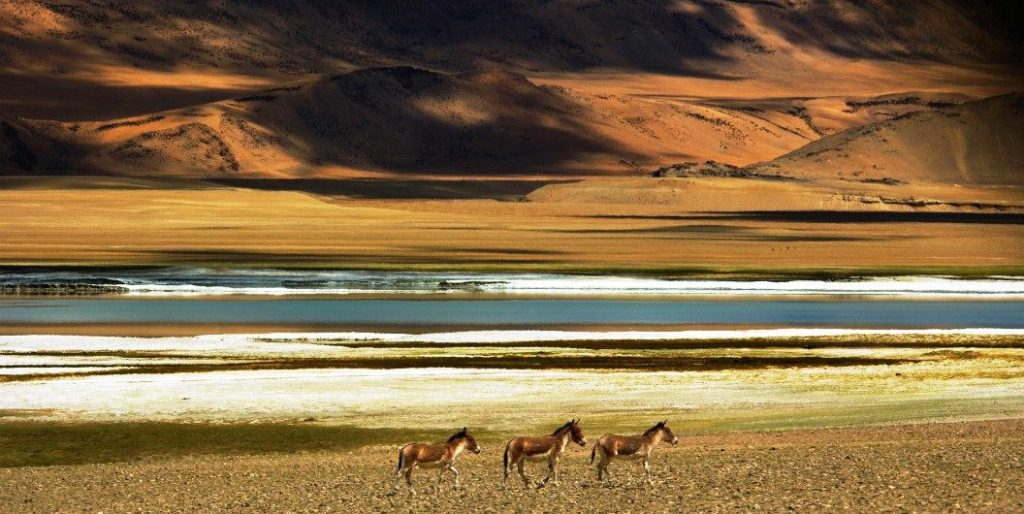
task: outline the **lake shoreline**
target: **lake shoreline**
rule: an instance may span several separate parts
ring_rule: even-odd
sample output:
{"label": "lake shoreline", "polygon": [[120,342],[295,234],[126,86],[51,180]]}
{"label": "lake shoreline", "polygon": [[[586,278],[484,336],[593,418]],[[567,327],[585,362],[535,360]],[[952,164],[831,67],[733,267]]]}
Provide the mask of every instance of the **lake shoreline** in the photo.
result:
{"label": "lake shoreline", "polygon": [[954,266],[946,265],[836,266],[728,266],[650,263],[613,265],[582,263],[539,263],[506,261],[448,262],[441,260],[417,263],[380,261],[347,263],[342,261],[314,262],[277,261],[270,259],[259,262],[245,261],[207,260],[154,262],[30,261],[0,261],[0,276],[8,273],[61,272],[66,271],[103,273],[110,272],[161,270],[188,267],[198,268],[309,271],[350,271],[446,273],[537,273],[594,276],[618,276],[663,279],[725,280],[746,281],[769,280],[848,280],[852,279],[927,276],[945,276],[963,279],[974,279],[994,277],[1011,277],[1024,278],[1024,265],[976,265]]}

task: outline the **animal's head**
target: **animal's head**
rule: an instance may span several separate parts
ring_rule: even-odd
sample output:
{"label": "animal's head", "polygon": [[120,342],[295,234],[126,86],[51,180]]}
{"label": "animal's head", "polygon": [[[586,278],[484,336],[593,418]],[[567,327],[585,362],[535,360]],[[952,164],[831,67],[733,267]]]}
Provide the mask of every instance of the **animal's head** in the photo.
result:
{"label": "animal's head", "polygon": [[558,427],[551,435],[560,438],[564,438],[568,436],[572,441],[582,446],[586,446],[586,439],[579,424],[579,419],[573,419]]}
{"label": "animal's head", "polygon": [[580,419],[575,419],[570,422],[571,423],[570,428],[571,432],[570,432],[572,440],[579,445],[585,447],[587,443],[586,439],[580,426]]}
{"label": "animal's head", "polygon": [[658,423],[654,428],[661,431],[663,440],[673,445],[678,444],[679,441],[677,436],[674,435],[671,430],[667,425],[667,420]]}
{"label": "animal's head", "polygon": [[467,427],[466,427],[449,438],[448,442],[455,442],[459,440],[465,440],[466,448],[473,452],[478,454],[481,452],[481,448],[477,442],[468,431]]}

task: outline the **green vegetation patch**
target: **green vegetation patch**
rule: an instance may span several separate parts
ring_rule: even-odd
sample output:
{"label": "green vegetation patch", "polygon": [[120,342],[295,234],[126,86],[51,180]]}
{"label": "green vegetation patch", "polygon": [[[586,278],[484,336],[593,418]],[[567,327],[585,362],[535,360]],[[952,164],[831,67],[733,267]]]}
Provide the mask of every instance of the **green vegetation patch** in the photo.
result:
{"label": "green vegetation patch", "polygon": [[[108,423],[100,422],[58,422],[16,420],[0,422],[0,467],[12,467],[83,464],[140,460],[187,455],[233,455],[345,450],[375,444],[402,444],[415,441],[442,441],[460,427],[453,427],[451,431],[370,428],[347,426],[329,426],[312,423],[196,424],[157,422]],[[470,432],[480,438],[494,437],[488,432],[474,430]]]}

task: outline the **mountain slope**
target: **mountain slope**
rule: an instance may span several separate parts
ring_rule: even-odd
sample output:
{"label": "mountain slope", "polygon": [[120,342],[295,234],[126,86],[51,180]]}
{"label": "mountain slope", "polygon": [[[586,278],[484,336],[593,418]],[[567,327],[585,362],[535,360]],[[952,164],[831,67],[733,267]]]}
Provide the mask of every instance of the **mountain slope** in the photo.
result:
{"label": "mountain slope", "polygon": [[51,130],[56,129],[62,132],[68,132],[57,123],[25,120],[0,114],[0,174],[43,174],[59,172],[67,167],[68,163],[73,160],[71,150],[57,138],[52,137]]}
{"label": "mountain slope", "polygon": [[[21,69],[71,69],[89,65],[79,59],[88,55],[93,63],[160,70],[187,67],[290,73],[326,73],[343,66],[364,67],[386,64],[411,63],[454,71],[476,68],[485,63],[525,71],[579,70],[591,67],[706,74],[704,67],[690,67],[688,63],[722,61],[721,74],[740,62],[728,62],[746,54],[786,56],[796,50],[824,52],[863,59],[921,58],[960,62],[1019,63],[1021,43],[1007,33],[1019,18],[1012,2],[973,2],[950,0],[891,1],[721,0],[637,1],[463,0],[458,2],[277,0],[254,2],[207,0],[185,3],[168,0],[119,1],[113,0],[74,0],[58,3],[30,0],[4,1],[0,5],[4,18],[12,21],[3,33],[4,56],[8,65]],[[40,52],[48,49],[51,53],[41,60]]]}
{"label": "mountain slope", "polygon": [[975,98],[1024,89],[1014,3],[923,0],[918,2],[767,0],[643,0],[639,2],[568,0],[470,0],[457,2],[273,0],[246,2],[231,0],[169,1],[72,0],[60,3],[0,0],[0,79],[0,130],[0,173],[106,174],[184,177],[326,177],[373,174],[476,176],[634,174],[678,162],[712,160],[738,166],[767,161],[837,132],[914,113],[941,110]]}
{"label": "mountain slope", "polygon": [[0,89],[9,93],[0,99],[0,111],[20,116],[71,121],[121,118],[243,95],[249,91],[303,80],[307,77],[375,67],[412,66],[447,73],[500,69],[552,80],[588,81],[591,75],[609,71],[634,77],[646,93],[655,76],[669,78],[659,94],[767,96],[848,95],[924,89],[966,91],[986,95],[1013,90],[1020,84],[1023,47],[1015,34],[1020,16],[1014,3],[955,0],[922,0],[917,2],[766,0],[755,1],[696,0],[592,1],[564,0],[465,0],[456,2],[277,0],[250,2],[217,0],[177,1],[72,0],[58,3],[35,0],[0,0]]}
{"label": "mountain slope", "polygon": [[346,176],[357,172],[475,176],[632,174],[682,160],[715,160],[743,165],[765,160],[799,147],[828,133],[904,114],[953,105],[967,98],[959,95],[925,94],[846,99],[840,98],[711,101],[643,98],[629,95],[595,95],[564,88],[538,86],[520,74],[496,71],[461,74],[444,74],[408,67],[367,69],[328,77],[310,84],[267,90],[225,101],[137,117],[97,122],[22,122],[24,132],[63,145],[63,168],[53,161],[25,169],[17,153],[0,160],[0,172],[11,174],[28,172],[114,174],[132,176],[205,177],[273,177]]}
{"label": "mountain slope", "polygon": [[930,181],[957,184],[998,185],[1024,186],[1024,98],[1023,94],[1011,94],[939,109],[905,114],[889,120],[851,129],[816,141],[770,162],[754,166],[753,170],[806,178],[844,178],[862,180]]}

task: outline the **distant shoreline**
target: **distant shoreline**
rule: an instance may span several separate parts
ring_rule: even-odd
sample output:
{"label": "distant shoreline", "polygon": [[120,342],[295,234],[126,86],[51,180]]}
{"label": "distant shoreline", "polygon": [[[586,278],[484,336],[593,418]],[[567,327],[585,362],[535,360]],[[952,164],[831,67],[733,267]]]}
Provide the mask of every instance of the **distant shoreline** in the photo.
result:
{"label": "distant shoreline", "polygon": [[974,277],[939,274],[883,275],[859,274],[841,278],[814,277],[793,275],[768,278],[751,275],[734,277],[712,276],[663,276],[623,273],[528,272],[508,269],[498,271],[397,269],[313,269],[299,268],[172,266],[168,267],[78,268],[20,268],[0,267],[0,298],[72,298],[259,299],[263,298],[372,299],[554,299],[775,300],[830,299],[892,300],[896,299],[937,300],[948,299],[1009,300],[1024,299],[1024,277],[995,273]]}
{"label": "distant shoreline", "polygon": [[[646,324],[539,324],[517,325],[461,324],[428,324],[406,325],[364,324],[196,323],[109,323],[103,322],[77,323],[0,323],[0,336],[102,336],[131,338],[256,335],[271,336],[277,335],[322,337],[340,333],[384,333],[414,336],[441,333],[455,334],[474,331],[502,332],[561,331],[584,333],[621,332],[637,331],[642,326],[641,332],[649,334],[679,332],[720,331],[739,332],[755,330],[773,330],[794,328],[789,326],[756,324]],[[934,339],[936,334],[928,335],[928,330],[903,329],[888,327],[873,327],[853,330],[842,336],[806,336],[825,338],[854,338],[877,339],[898,332],[920,332],[919,337],[930,337]],[[788,340],[800,345],[804,336],[773,337],[774,342],[781,344]],[[970,336],[979,339],[1001,337],[996,334],[978,334]],[[753,336],[736,340],[750,342],[764,338]],[[950,334],[963,329],[949,329]],[[817,330],[834,330],[818,326]],[[891,334],[879,334],[884,330]],[[661,341],[672,341],[670,337]],[[692,339],[698,343],[702,339]]]}
{"label": "distant shoreline", "polygon": [[272,256],[260,262],[250,261],[236,262],[216,259],[204,260],[136,263],[86,262],[82,261],[50,262],[0,261],[0,277],[7,273],[50,272],[70,271],[91,272],[141,271],[195,267],[195,268],[307,271],[337,271],[461,273],[543,273],[594,276],[610,275],[671,280],[676,279],[752,281],[763,280],[844,280],[874,278],[938,276],[962,279],[977,279],[995,277],[1024,277],[1024,265],[970,266],[948,266],[774,267],[721,266],[657,264],[606,265],[589,263],[475,262],[444,262],[410,263],[386,261],[349,263],[334,261],[305,263],[290,261],[275,261]]}

